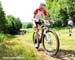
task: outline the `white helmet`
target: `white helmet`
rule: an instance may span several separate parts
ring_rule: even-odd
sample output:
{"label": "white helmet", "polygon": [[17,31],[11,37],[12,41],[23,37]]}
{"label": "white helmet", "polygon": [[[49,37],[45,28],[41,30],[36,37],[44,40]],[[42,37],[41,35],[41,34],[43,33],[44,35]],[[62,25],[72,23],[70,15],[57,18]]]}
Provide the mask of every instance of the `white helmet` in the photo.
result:
{"label": "white helmet", "polygon": [[44,3],[40,3],[40,6],[45,7],[47,5]]}

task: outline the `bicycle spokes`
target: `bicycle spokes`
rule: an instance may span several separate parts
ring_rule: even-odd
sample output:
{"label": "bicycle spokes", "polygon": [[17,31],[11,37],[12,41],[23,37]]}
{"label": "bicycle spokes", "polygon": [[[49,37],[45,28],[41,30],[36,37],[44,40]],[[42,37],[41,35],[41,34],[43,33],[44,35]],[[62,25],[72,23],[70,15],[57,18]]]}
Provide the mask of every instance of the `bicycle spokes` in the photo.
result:
{"label": "bicycle spokes", "polygon": [[55,34],[50,32],[47,32],[44,39],[44,47],[47,52],[50,52],[50,54],[56,53],[57,51],[58,44],[58,40]]}
{"label": "bicycle spokes", "polygon": [[47,44],[52,44],[52,41],[51,36],[48,32],[46,35],[46,41],[49,43]]}

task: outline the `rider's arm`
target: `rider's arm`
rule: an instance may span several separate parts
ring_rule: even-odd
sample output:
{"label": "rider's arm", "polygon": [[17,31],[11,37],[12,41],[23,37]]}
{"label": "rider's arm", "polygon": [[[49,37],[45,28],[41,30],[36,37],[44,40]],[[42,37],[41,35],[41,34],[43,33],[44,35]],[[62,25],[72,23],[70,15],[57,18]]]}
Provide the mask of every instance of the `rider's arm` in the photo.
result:
{"label": "rider's arm", "polygon": [[34,21],[36,14],[38,13],[38,9],[36,9],[33,13],[33,17],[32,21]]}
{"label": "rider's arm", "polygon": [[48,14],[46,10],[44,10],[44,14],[47,21],[48,19],[49,23],[53,23],[54,25],[54,21],[49,19],[48,18]]}
{"label": "rider's arm", "polygon": [[38,12],[38,9],[36,9],[33,14],[35,15],[32,17],[36,18],[35,17]]}
{"label": "rider's arm", "polygon": [[48,14],[46,10],[44,8],[43,12],[45,16],[45,19],[48,20]]}

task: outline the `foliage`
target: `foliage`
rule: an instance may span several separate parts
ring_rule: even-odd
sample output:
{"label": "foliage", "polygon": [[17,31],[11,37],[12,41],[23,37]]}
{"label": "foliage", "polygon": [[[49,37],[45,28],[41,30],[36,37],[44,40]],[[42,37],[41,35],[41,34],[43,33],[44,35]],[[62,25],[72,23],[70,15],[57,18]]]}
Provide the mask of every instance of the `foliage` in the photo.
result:
{"label": "foliage", "polygon": [[15,36],[9,34],[1,33],[0,34],[0,43],[1,43],[9,39],[11,39]]}
{"label": "foliage", "polygon": [[27,28],[32,28],[32,23],[28,23],[27,26]]}
{"label": "foliage", "polygon": [[32,28],[32,22],[25,22],[23,23],[22,24],[22,28],[24,29],[28,28]]}
{"label": "foliage", "polygon": [[20,19],[15,17],[11,15],[6,16],[3,10],[1,2],[0,3],[0,32],[5,33],[14,34],[18,33],[19,30],[22,26]]}
{"label": "foliage", "polygon": [[18,33],[18,32],[22,26],[20,19],[15,17],[11,15],[9,15],[6,17],[8,24],[7,22],[7,27],[8,31],[6,31],[10,34],[14,34]]}
{"label": "foliage", "polygon": [[5,27],[6,29],[6,23],[5,14],[2,7],[1,0],[0,2],[0,32],[5,32],[6,31]]}
{"label": "foliage", "polygon": [[0,33],[0,43],[3,42],[6,38],[7,40],[7,35]]}
{"label": "foliage", "polygon": [[[53,20],[55,20],[56,24],[55,22],[55,26],[66,26],[67,24],[67,20],[70,15],[75,23],[74,18],[75,20],[75,0],[70,0],[72,1],[66,0],[46,0],[46,7],[49,14],[49,18]],[[61,24],[60,25],[60,23],[61,23]]]}

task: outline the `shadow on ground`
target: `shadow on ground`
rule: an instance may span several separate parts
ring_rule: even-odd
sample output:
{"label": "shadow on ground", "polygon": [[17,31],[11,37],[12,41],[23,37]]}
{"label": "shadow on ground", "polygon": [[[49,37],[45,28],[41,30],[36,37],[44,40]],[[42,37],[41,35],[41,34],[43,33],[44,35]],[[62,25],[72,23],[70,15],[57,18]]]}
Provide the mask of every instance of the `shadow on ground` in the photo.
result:
{"label": "shadow on ground", "polygon": [[[61,49],[56,56],[53,57],[57,59],[60,60],[58,59],[63,60],[75,60],[75,50],[65,50]],[[43,51],[44,53],[44,49],[41,48],[37,51]]]}
{"label": "shadow on ground", "polygon": [[61,49],[58,53],[56,57],[55,55],[55,58],[63,60],[75,60],[75,50],[65,50]]}

